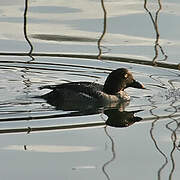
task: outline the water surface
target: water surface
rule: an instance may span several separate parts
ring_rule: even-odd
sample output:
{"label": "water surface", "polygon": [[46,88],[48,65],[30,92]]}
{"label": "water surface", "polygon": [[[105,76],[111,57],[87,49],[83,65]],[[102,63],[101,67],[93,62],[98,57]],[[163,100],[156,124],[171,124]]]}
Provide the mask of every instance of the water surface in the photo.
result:
{"label": "water surface", "polygon": [[[178,170],[180,165],[179,157],[180,143],[179,125],[180,115],[180,81],[179,48],[180,44],[179,33],[179,9],[180,5],[179,1],[149,1],[143,0],[127,1],[105,1],[101,0],[91,1],[87,0],[69,1],[31,1],[14,0],[13,2],[7,1],[0,2],[0,23],[1,27],[0,34],[0,122],[0,148],[2,176],[4,180],[15,179],[96,179],[177,179],[180,175]],[[48,92],[39,90],[40,86],[81,80],[95,82],[103,84],[110,71],[120,67],[128,68],[137,80],[143,83],[148,90],[126,89],[131,96],[130,103],[121,107],[115,112],[106,110],[85,112],[65,111],[52,106],[42,99],[32,97]],[[135,122],[128,118],[132,113],[141,119]],[[116,113],[113,125],[111,121]]]}

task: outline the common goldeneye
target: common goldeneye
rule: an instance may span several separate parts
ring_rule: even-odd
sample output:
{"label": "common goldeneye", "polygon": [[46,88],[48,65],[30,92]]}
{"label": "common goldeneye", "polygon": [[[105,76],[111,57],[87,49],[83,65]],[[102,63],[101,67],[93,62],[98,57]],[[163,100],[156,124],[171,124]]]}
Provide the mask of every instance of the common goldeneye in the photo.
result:
{"label": "common goldeneye", "polygon": [[144,89],[144,86],[133,78],[132,73],[127,70],[128,69],[122,68],[118,68],[110,73],[105,82],[104,85],[99,84],[94,82],[82,82],[84,81],[77,82],[73,82],[56,85],[47,85],[39,88],[42,89],[51,89],[52,91],[46,94],[41,96],[41,98],[45,99],[49,104],[56,106],[62,106],[66,104],[72,105],[77,103],[82,105],[83,106],[88,106],[89,103],[98,104],[103,104],[129,101],[130,99],[129,95],[124,91],[124,89],[130,87]]}

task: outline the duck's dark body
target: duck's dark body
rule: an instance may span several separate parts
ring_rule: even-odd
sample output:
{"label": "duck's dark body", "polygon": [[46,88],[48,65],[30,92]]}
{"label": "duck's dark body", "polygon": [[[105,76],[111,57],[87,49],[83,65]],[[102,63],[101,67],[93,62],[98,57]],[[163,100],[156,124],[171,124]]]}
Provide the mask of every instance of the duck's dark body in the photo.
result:
{"label": "duck's dark body", "polygon": [[130,87],[141,88],[145,88],[140,83],[134,80],[132,75],[127,69],[121,68],[111,72],[107,78],[104,85],[92,82],[76,82],[66,83],[58,85],[49,85],[41,87],[40,89],[51,89],[52,91],[40,97],[46,99],[49,104],[56,106],[62,106],[76,104],[80,106],[84,106],[102,104],[121,102],[130,100],[130,98],[124,90],[125,88]]}

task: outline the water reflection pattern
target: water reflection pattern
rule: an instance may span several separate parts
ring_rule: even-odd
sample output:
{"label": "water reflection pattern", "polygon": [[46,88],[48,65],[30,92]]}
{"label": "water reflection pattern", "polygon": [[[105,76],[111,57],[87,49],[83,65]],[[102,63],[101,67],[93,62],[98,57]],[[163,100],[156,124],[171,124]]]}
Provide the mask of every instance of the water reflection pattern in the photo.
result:
{"label": "water reflection pattern", "polygon": [[[162,165],[159,169],[157,173],[158,175],[157,179],[160,180],[162,176],[162,172],[166,169],[164,168],[169,164],[167,163],[171,163],[171,168],[169,174],[169,179],[171,179],[173,178],[173,174],[175,171],[175,160],[173,155],[176,151],[177,150],[179,151],[178,131],[179,127],[179,119],[180,121],[179,115],[178,115],[174,117],[178,112],[178,106],[176,106],[177,98],[177,96],[174,96],[174,91],[177,91],[172,82],[171,86],[172,84],[173,89],[167,91],[170,92],[172,92],[166,95],[167,101],[169,98],[173,98],[168,108],[164,109],[164,111],[168,113],[169,120],[165,125],[168,131],[169,130],[171,135],[172,149],[166,154],[160,146],[159,144],[158,146],[158,136],[157,138],[154,134],[155,128],[157,126],[160,119],[159,115],[155,112],[154,111],[159,108],[158,107],[153,99],[153,97],[149,98],[149,102],[151,103],[152,108],[150,111],[150,112],[155,118],[155,119],[152,123],[150,131],[150,135],[155,146],[157,150],[163,158],[164,160],[163,164]],[[173,96],[172,94],[173,92]]]}
{"label": "water reflection pattern", "polygon": [[[154,31],[156,36],[154,44],[154,55],[151,61],[127,57],[113,56],[111,46],[106,44],[106,37],[111,33],[108,33],[108,23],[110,19],[108,5],[113,2],[102,1],[97,2],[101,5],[102,20],[102,30],[101,34],[95,37],[88,37],[71,35],[58,35],[42,33],[32,34],[28,30],[31,26],[29,14],[30,1],[25,0],[23,26],[23,34],[28,47],[28,52],[24,52],[4,51],[0,52],[1,60],[0,65],[0,69],[2,73],[0,92],[2,95],[0,103],[0,124],[1,122],[0,134],[18,134],[22,133],[27,134],[27,137],[34,133],[47,132],[51,133],[58,131],[60,135],[63,130],[68,131],[78,129],[99,128],[104,130],[105,138],[108,142],[106,148],[109,149],[108,153],[108,159],[103,159],[101,166],[101,170],[106,179],[113,179],[113,165],[119,161],[118,156],[123,149],[115,136],[124,132],[125,126],[127,132],[143,124],[150,123],[149,134],[159,158],[158,168],[155,169],[158,180],[163,179],[164,174],[168,174],[167,179],[171,180],[178,177],[177,173],[178,165],[178,153],[180,149],[180,113],[180,106],[179,102],[180,98],[179,72],[180,68],[180,64],[169,61],[169,56],[166,50],[161,43],[159,30],[160,14],[163,10],[163,3],[159,0],[151,4],[159,6],[157,8],[151,7],[148,0],[144,0],[144,9],[153,24]],[[137,75],[141,73],[139,77],[146,81],[146,86],[150,89],[150,93],[146,92],[134,96],[129,106],[122,104],[115,108],[113,107],[105,109],[94,109],[91,111],[78,111],[64,112],[57,110],[40,100],[35,100],[29,96],[38,88],[39,84],[45,85],[51,82],[68,81],[68,76],[78,79],[79,78],[94,79],[99,81],[112,70],[112,66],[127,66],[135,71]],[[64,53],[60,46],[59,51],[53,53],[44,51],[40,52],[35,51],[36,42],[41,40],[61,44],[61,42],[78,44],[79,43],[86,44],[96,43],[96,54],[92,53],[74,53],[72,52]],[[4,150],[20,150],[28,152],[34,149],[34,151],[45,152],[49,151],[54,152],[83,152],[96,151],[90,146],[63,146],[29,145],[28,143],[23,145],[17,145],[15,141],[13,145],[5,146]],[[94,116],[99,119],[94,122],[92,118],[87,122],[83,122],[89,115]],[[79,122],[66,121],[69,117],[78,119],[82,117]],[[157,131],[165,129],[166,134],[165,138]],[[127,158],[125,162],[122,161],[123,167],[128,162]],[[15,73],[12,77],[7,74],[11,72]],[[88,60],[95,64],[87,64]],[[7,93],[5,86],[10,88]],[[17,96],[20,91],[21,97]],[[155,11],[155,15],[153,18],[153,11]],[[15,99],[9,97],[18,97]],[[116,167],[119,173],[120,169]],[[153,67],[161,67],[157,69]],[[167,143],[169,149],[166,148]],[[65,124],[62,119],[65,119]],[[77,59],[79,60],[76,64]]]}

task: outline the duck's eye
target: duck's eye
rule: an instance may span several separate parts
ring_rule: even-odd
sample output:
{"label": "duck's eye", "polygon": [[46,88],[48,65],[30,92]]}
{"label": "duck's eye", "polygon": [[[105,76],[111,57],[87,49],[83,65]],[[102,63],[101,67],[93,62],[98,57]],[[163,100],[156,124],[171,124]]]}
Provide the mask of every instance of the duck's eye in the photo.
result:
{"label": "duck's eye", "polygon": [[128,77],[128,74],[127,72],[124,76],[127,80]]}

